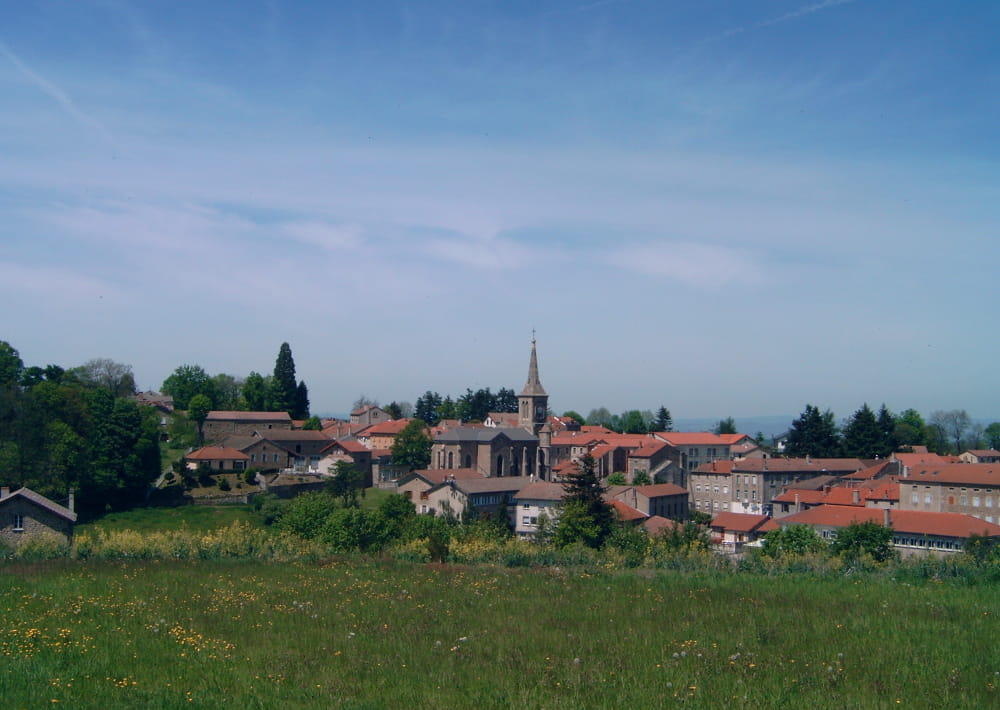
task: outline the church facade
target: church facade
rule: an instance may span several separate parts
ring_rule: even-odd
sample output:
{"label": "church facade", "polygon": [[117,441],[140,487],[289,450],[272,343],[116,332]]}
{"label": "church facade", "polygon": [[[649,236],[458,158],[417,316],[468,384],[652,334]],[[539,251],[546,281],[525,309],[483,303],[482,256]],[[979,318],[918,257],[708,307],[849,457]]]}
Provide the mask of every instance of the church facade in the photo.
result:
{"label": "church facade", "polygon": [[548,480],[551,439],[552,430],[548,420],[548,396],[541,384],[538,371],[536,343],[533,337],[527,382],[518,397],[517,427],[457,427],[441,433],[435,437],[431,454],[431,465],[441,469],[473,468],[486,477],[534,476],[541,480]]}

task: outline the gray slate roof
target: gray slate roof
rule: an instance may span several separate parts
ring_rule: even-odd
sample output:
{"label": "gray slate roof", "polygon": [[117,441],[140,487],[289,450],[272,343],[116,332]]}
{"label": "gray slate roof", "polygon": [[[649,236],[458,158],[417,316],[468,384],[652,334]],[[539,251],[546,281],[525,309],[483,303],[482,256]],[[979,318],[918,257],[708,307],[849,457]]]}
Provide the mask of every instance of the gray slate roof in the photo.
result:
{"label": "gray slate roof", "polygon": [[502,435],[512,441],[529,442],[538,442],[537,437],[526,430],[518,427],[458,427],[441,433],[433,439],[437,443],[465,443],[469,442],[480,443],[489,443]]}
{"label": "gray slate roof", "polygon": [[60,505],[28,488],[23,487],[0,499],[0,502],[5,503],[17,497],[21,497],[57,515],[73,522],[77,520],[77,514],[64,506]]}

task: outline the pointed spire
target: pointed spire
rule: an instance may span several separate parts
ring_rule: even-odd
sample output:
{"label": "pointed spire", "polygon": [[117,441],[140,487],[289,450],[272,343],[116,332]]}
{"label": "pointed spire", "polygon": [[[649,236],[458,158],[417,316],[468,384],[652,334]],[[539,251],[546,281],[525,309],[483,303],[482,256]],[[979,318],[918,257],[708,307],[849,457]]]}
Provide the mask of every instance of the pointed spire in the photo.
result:
{"label": "pointed spire", "polygon": [[536,347],[536,342],[533,330],[532,344],[528,375],[528,379],[520,396],[545,396],[546,393],[540,382],[538,370]]}

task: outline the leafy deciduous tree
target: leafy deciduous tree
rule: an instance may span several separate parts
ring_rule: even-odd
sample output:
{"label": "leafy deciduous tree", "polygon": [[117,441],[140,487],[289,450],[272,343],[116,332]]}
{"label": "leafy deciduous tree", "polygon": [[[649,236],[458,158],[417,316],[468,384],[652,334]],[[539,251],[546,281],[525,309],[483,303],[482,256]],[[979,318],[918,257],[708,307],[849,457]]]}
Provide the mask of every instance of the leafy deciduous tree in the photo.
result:
{"label": "leafy deciduous tree", "polygon": [[396,464],[404,466],[412,470],[426,468],[430,462],[431,456],[432,441],[426,431],[427,424],[419,419],[413,419],[396,435],[391,448],[392,461]]}
{"label": "leafy deciduous tree", "polygon": [[172,396],[176,408],[182,410],[188,409],[191,398],[198,394],[206,395],[214,404],[215,394],[211,378],[201,366],[185,364],[178,367],[164,381],[161,386],[161,391]]}
{"label": "leafy deciduous tree", "polygon": [[268,394],[270,387],[268,380],[262,375],[255,371],[251,371],[247,377],[243,385],[243,399],[245,407],[248,411],[266,411],[268,406]]}
{"label": "leafy deciduous tree", "polygon": [[212,408],[212,401],[205,395],[200,393],[193,396],[188,404],[188,416],[197,426],[199,446],[204,440],[203,430],[204,424],[208,414]]}

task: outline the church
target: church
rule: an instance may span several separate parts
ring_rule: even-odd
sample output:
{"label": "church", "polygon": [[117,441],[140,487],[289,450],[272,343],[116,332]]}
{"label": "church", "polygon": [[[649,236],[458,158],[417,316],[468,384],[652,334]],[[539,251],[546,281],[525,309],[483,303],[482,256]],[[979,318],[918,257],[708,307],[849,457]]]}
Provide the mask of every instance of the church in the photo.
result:
{"label": "church", "polygon": [[550,480],[550,453],[552,429],[548,419],[548,396],[540,381],[538,368],[536,342],[533,336],[532,341],[527,382],[518,397],[517,427],[456,427],[443,432],[436,436],[433,443],[431,465],[440,469],[472,469],[487,477],[534,476],[541,480]]}

